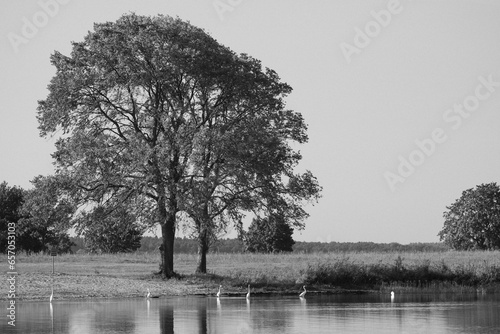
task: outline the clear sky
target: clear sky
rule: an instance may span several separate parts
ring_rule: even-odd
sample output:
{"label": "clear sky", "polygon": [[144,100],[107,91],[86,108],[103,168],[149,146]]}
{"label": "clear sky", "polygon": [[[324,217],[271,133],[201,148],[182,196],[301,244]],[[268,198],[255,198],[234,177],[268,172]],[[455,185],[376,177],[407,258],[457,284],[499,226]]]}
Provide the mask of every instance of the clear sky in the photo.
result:
{"label": "clear sky", "polygon": [[434,242],[443,225],[442,214],[464,191],[481,183],[500,182],[500,2],[495,0],[430,0],[396,1],[328,0],[323,1],[275,0],[130,0],[126,1],[94,0],[41,0],[37,1],[10,1],[3,4],[0,19],[1,108],[0,113],[0,180],[29,189],[33,176],[53,173],[51,155],[54,140],[39,137],[36,118],[37,101],[47,96],[46,86],[55,72],[49,61],[50,54],[56,50],[68,55],[71,41],[81,41],[95,22],[116,21],[123,13],[134,12],[141,15],[165,14],[179,17],[203,28],[221,43],[240,53],[248,53],[279,74],[294,90],[288,98],[287,108],[302,112],[309,127],[309,142],[299,147],[304,159],[298,169],[311,169],[324,189],[321,201],[308,209],[310,216],[303,231],[294,233],[295,240],[315,241]]}

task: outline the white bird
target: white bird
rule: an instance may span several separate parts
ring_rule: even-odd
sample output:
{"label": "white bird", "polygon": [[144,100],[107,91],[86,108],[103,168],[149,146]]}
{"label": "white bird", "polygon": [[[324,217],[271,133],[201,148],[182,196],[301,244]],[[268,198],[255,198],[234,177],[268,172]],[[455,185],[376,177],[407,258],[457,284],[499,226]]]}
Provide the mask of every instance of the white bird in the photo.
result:
{"label": "white bird", "polygon": [[248,293],[246,294],[246,298],[249,299],[250,297],[250,285],[248,285]]}
{"label": "white bird", "polygon": [[147,299],[152,298],[158,298],[161,296],[157,295],[152,295],[150,292],[149,288],[147,288],[147,293],[146,297]]}
{"label": "white bird", "polygon": [[220,284],[219,289],[217,293],[217,297],[220,297],[222,285],[221,286]]}
{"label": "white bird", "polygon": [[394,298],[395,294],[394,291],[391,291],[391,298]]}
{"label": "white bird", "polygon": [[53,287],[52,290],[49,300],[50,303],[52,303],[53,297]]}
{"label": "white bird", "polygon": [[307,291],[306,292],[306,288],[307,287],[303,286],[304,291],[299,294],[299,297],[304,297]]}

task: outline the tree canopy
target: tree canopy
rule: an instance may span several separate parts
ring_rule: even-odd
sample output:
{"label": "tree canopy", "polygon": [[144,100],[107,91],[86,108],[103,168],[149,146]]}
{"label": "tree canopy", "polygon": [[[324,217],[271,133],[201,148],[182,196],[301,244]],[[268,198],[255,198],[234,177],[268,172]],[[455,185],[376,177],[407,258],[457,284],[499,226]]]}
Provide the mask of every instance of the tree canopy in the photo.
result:
{"label": "tree canopy", "polygon": [[0,184],[0,251],[5,252],[7,248],[8,242],[8,223],[17,223],[21,217],[20,213],[20,209],[24,201],[24,193],[23,189],[16,187],[10,187],[5,181]]}
{"label": "tree canopy", "polygon": [[283,217],[277,216],[273,216],[269,218],[254,219],[251,224],[248,231],[245,235],[245,240],[246,250],[252,252],[274,253],[279,252],[292,252],[295,242],[292,237],[293,233],[293,229],[287,224]]}
{"label": "tree canopy", "polygon": [[487,250],[500,249],[500,188],[496,183],[480,184],[474,189],[468,189],[463,192],[461,197],[448,207],[444,215],[445,220],[443,228],[439,233],[440,239],[446,244],[454,249],[461,250],[475,250],[473,249]]}
{"label": "tree canopy", "polygon": [[63,223],[65,216],[68,217],[68,207],[64,200],[58,203],[57,189],[51,181],[51,179],[39,176],[35,178],[32,182],[35,187],[34,189],[27,190],[17,187],[9,187],[6,182],[0,183],[0,232],[0,251],[5,252],[7,244],[7,229],[8,223],[15,223],[15,243],[17,251],[24,251],[28,253],[48,251],[50,247],[57,246],[59,253],[70,252],[73,244],[70,240]]}
{"label": "tree canopy", "polygon": [[238,55],[218,42],[201,29],[181,20],[161,15],[150,17],[129,14],[121,17],[118,21],[96,24],[82,42],[74,42],[71,54],[66,56],[56,51],[50,58],[57,71],[49,85],[49,96],[38,103],[39,128],[42,136],[61,132],[54,155],[57,175],[71,181],[72,185],[66,188],[79,207],[91,212],[95,208],[126,203],[139,221],[161,225],[164,249],[164,276],[174,276],[173,247],[179,212],[184,212],[194,220],[198,233],[212,233],[215,227],[223,228],[230,222],[237,222],[242,210],[258,212],[279,211],[299,224],[307,215],[300,205],[301,200],[317,199],[320,188],[310,171],[297,176],[292,171],[302,156],[289,146],[288,141],[307,142],[306,126],[300,113],[285,109],[284,99],[292,90],[272,69],[263,69],[259,61],[245,54]]}
{"label": "tree canopy", "polygon": [[144,231],[138,224],[135,216],[124,206],[107,208],[100,205],[90,213],[82,215],[78,224],[77,233],[82,234],[85,239],[85,248],[89,251],[95,253],[107,253],[130,252],[135,251],[141,247],[141,239]]}

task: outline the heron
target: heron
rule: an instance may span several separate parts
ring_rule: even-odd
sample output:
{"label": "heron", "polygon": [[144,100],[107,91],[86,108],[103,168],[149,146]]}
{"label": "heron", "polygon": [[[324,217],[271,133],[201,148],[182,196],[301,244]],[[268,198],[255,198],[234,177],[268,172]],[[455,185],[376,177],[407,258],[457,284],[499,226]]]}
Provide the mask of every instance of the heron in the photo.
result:
{"label": "heron", "polygon": [[149,288],[147,288],[147,293],[146,298],[159,298],[159,295],[152,295],[150,292]]}
{"label": "heron", "polygon": [[52,303],[53,297],[53,287],[52,290],[49,300],[50,303]]}
{"label": "heron", "polygon": [[220,285],[218,291],[216,295],[218,296],[216,297],[220,297],[222,285]]}
{"label": "heron", "polygon": [[298,296],[303,298],[305,295],[307,291],[306,290],[305,284],[303,287],[304,291],[299,294],[300,295]]}
{"label": "heron", "polygon": [[246,298],[249,299],[250,297],[250,283],[248,286],[248,291],[246,295]]}

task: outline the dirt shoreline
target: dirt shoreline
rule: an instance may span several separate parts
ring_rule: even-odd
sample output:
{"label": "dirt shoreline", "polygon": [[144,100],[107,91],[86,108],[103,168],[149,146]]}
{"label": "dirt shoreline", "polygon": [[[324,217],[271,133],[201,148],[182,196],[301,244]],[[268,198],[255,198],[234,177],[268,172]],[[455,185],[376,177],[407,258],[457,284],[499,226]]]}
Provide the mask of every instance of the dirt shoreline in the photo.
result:
{"label": "dirt shoreline", "polygon": [[[53,276],[45,273],[24,273],[16,276],[16,300],[23,301],[37,301],[48,300],[52,291],[52,280],[54,292],[54,301],[63,300],[106,298],[135,298],[146,297],[148,287],[152,296],[162,298],[173,296],[215,296],[220,283],[223,283],[222,295],[228,297],[236,297],[245,296],[248,289],[240,284],[235,285],[226,282],[214,282],[210,275],[204,279],[199,276],[193,279],[188,278],[162,280],[151,275],[139,278],[118,277],[111,275],[73,275],[61,273],[57,273]],[[301,288],[282,284],[275,284],[271,286],[260,286],[252,287],[252,295],[299,295]],[[375,290],[363,289],[346,289],[323,286],[310,286],[307,294],[346,294],[379,293]],[[3,294],[1,300],[7,300],[7,294]]]}

